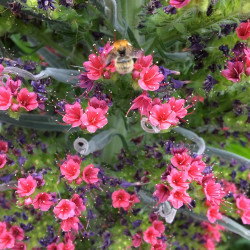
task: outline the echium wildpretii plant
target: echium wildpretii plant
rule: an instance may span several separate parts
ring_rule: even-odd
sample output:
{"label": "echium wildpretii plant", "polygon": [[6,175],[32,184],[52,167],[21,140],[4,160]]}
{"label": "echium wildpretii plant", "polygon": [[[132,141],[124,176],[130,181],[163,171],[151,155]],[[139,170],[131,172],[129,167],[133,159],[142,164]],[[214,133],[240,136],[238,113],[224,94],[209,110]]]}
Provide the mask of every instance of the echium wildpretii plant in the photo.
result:
{"label": "echium wildpretii plant", "polygon": [[249,157],[249,70],[250,66],[249,49],[250,26],[249,19],[249,3],[243,0],[231,1],[164,0],[160,1],[108,0],[83,2],[75,0],[42,0],[32,1],[16,0],[7,2],[0,1],[0,22],[6,24],[0,26],[0,119],[1,123],[0,130],[0,249],[131,249],[135,248],[156,250],[173,249],[214,249],[218,247],[226,249],[237,249],[237,239],[249,246],[250,203],[249,194],[250,164]]}

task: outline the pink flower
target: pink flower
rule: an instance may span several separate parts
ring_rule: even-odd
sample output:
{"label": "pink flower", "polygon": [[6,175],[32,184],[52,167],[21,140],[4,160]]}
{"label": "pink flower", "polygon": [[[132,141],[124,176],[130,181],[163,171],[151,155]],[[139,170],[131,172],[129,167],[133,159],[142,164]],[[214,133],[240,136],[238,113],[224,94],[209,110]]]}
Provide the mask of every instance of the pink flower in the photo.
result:
{"label": "pink flower", "polygon": [[158,105],[154,105],[150,112],[150,114],[149,119],[151,124],[158,127],[163,130],[168,129],[175,121],[176,116],[174,112],[171,110],[171,106],[169,104],[165,103],[166,104]]}
{"label": "pink flower", "polygon": [[83,114],[83,111],[79,102],[75,102],[73,105],[67,104],[65,106],[65,115],[63,117],[63,121],[67,124],[72,124],[72,127],[76,127],[81,125],[81,118]]}
{"label": "pink flower", "polygon": [[157,243],[157,237],[160,237],[161,235],[162,234],[158,232],[160,231],[158,231],[152,226],[150,227],[143,233],[143,237],[144,241],[153,245]]}
{"label": "pink flower", "polygon": [[33,92],[29,92],[27,88],[22,88],[18,94],[17,95],[17,101],[19,102],[19,106],[22,107],[28,111],[30,111],[36,109],[38,107],[37,94]]}
{"label": "pink flower", "polygon": [[0,140],[0,153],[7,153],[8,149],[8,142],[5,142]]}
{"label": "pink flower", "polygon": [[215,250],[215,246],[214,242],[211,238],[207,238],[206,240],[206,244],[205,242],[204,247],[208,250]]}
{"label": "pink flower", "polygon": [[181,8],[187,5],[188,5],[191,0],[170,0],[170,5],[172,5],[174,7],[178,9],[179,8]]}
{"label": "pink flower", "polygon": [[[187,110],[185,107],[184,109],[185,101],[184,99],[175,100],[175,97],[171,97],[168,102],[169,105],[170,103],[171,108],[175,113],[176,114],[176,118],[183,118],[184,117],[187,115]],[[178,121],[178,119],[177,120],[176,125]]]}
{"label": "pink flower", "polygon": [[162,241],[164,240],[158,239],[156,244],[155,244],[151,246],[151,250],[166,250],[167,244],[166,246],[166,242]]}
{"label": "pink flower", "polygon": [[26,244],[23,242],[15,242],[15,244],[12,248],[12,250],[26,250],[27,248]]}
{"label": "pink flower", "polygon": [[20,178],[18,181],[18,185],[16,193],[17,192],[19,196],[19,197],[30,196],[35,190],[37,186],[37,183],[35,179],[30,175],[26,178]]}
{"label": "pink flower", "polygon": [[153,62],[153,58],[152,55],[145,56],[143,55],[140,57],[139,57],[134,65],[134,70],[132,76],[134,80],[138,78],[139,78],[140,74],[140,73],[143,69],[147,69],[151,66]]}
{"label": "pink flower", "polygon": [[15,243],[15,238],[11,235],[12,234],[6,231],[5,233],[1,234],[0,239],[0,249],[5,249],[7,248],[12,249],[12,247],[13,247]]}
{"label": "pink flower", "polygon": [[242,217],[241,217],[243,224],[247,224],[250,225],[250,208],[247,209],[249,210],[244,211]]}
{"label": "pink flower", "polygon": [[214,223],[217,219],[221,219],[222,218],[222,214],[219,211],[219,206],[212,206],[208,208],[207,214],[208,220],[212,223]]}
{"label": "pink flower", "polygon": [[31,197],[29,197],[25,199],[24,203],[27,207],[28,206],[33,203],[33,201]]}
{"label": "pink flower", "polygon": [[128,111],[126,115],[130,112],[130,110],[138,109],[142,117],[144,115],[148,117],[151,106],[152,99],[151,98],[147,96],[147,92],[145,90],[142,94],[135,99],[134,98],[133,103],[132,105]]}
{"label": "pink flower", "polygon": [[53,212],[55,213],[56,217],[60,219],[65,220],[69,218],[74,216],[75,214],[74,209],[75,211],[75,203],[70,201],[66,199],[62,199],[54,209]]}
{"label": "pink flower", "polygon": [[102,61],[105,61],[103,60],[102,60],[101,56],[98,56],[94,54],[90,54],[89,57],[89,61],[84,62],[83,65],[85,68],[87,72],[87,75],[90,80],[97,80],[102,76],[105,66],[106,63]]}
{"label": "pink flower", "polygon": [[69,240],[64,244],[62,241],[59,245],[58,243],[57,250],[74,250],[75,248],[75,247],[71,240]]}
{"label": "pink flower", "polygon": [[93,164],[89,164],[91,165],[86,166],[83,171],[82,177],[85,182],[89,184],[93,184],[97,182],[99,181],[97,180],[99,180],[97,176],[100,170],[101,169],[96,168],[95,169]]}
{"label": "pink flower", "polygon": [[187,169],[188,176],[191,181],[193,180],[197,182],[201,183],[203,178],[202,172],[204,171],[205,167],[203,165],[199,165],[199,162],[198,161],[194,161],[190,166],[188,170]]}
{"label": "pink flower", "polygon": [[79,221],[80,222],[78,218],[79,217],[71,217],[67,219],[62,221],[61,226],[62,230],[66,232],[71,230],[78,231],[79,226],[78,225]]}
{"label": "pink flower", "polygon": [[180,170],[185,170],[189,168],[192,158],[188,155],[186,151],[185,151],[181,153],[176,153],[171,159],[171,161],[172,165],[176,167]]}
{"label": "pink flower", "polygon": [[229,182],[224,179],[222,179],[222,181],[225,193],[228,194],[233,193],[235,196],[237,193],[237,189],[234,183]]}
{"label": "pink flower", "polygon": [[140,233],[136,233],[136,234],[132,236],[132,245],[137,248],[138,247],[140,247],[142,243],[142,235]]}
{"label": "pink flower", "polygon": [[14,81],[12,79],[8,78],[6,85],[11,91],[11,94],[15,96],[17,95],[18,89],[19,89],[21,85],[21,81],[20,80]]}
{"label": "pink flower", "polygon": [[206,166],[207,165],[203,162],[202,158],[202,155],[199,155],[194,158],[191,158],[191,166],[193,163],[197,163],[203,170]]}
{"label": "pink flower", "polygon": [[74,194],[70,201],[75,203],[75,214],[76,216],[80,216],[82,211],[85,211],[86,209],[85,204],[84,206],[83,201],[78,194]]}
{"label": "pink flower", "polygon": [[124,190],[122,189],[119,190],[115,191],[112,194],[112,204],[114,208],[118,208],[122,207],[123,208],[127,208],[129,206],[130,202],[129,203],[130,196],[131,195]]}
{"label": "pink flower", "polygon": [[96,109],[99,108],[103,111],[103,114],[106,114],[109,108],[106,102],[107,101],[101,100],[99,100],[95,97],[93,97],[90,99],[89,106],[91,106]]}
{"label": "pink flower", "polygon": [[112,44],[111,46],[109,41],[102,49],[100,48],[99,52],[102,52],[100,53],[102,57],[103,58],[104,58],[111,52],[114,47]]}
{"label": "pink flower", "polygon": [[[6,227],[6,223],[5,222],[1,222],[0,220],[0,236],[7,231]],[[0,64],[0,66],[1,66],[1,65]]]}
{"label": "pink flower", "polygon": [[78,178],[78,177],[80,173],[80,165],[78,163],[71,159],[69,159],[60,166],[60,170],[62,175],[64,175],[64,178],[68,180],[68,181],[72,181]]}
{"label": "pink flower", "polygon": [[2,168],[6,165],[7,161],[6,154],[0,154],[0,170]]}
{"label": "pink flower", "polygon": [[24,231],[21,227],[14,225],[16,226],[12,226],[10,229],[10,231],[11,235],[15,238],[15,240],[21,241],[23,240],[25,235],[24,236]]}
{"label": "pink flower", "polygon": [[11,91],[9,88],[1,87],[0,88],[0,110],[7,110],[11,105],[12,98]]}
{"label": "pink flower", "polygon": [[0,65],[0,74],[3,72],[4,68],[4,67],[1,63]]}
{"label": "pink flower", "polygon": [[54,201],[53,203],[51,194],[47,194],[46,192],[43,192],[37,195],[36,196],[33,201],[33,205],[35,209],[40,209],[42,211],[48,211],[53,204],[54,206]]}
{"label": "pink flower", "polygon": [[47,246],[47,250],[57,250],[57,246],[56,243],[53,243]]}
{"label": "pink flower", "polygon": [[246,57],[246,63],[247,67],[250,67],[250,48],[246,48],[245,50],[244,48],[245,59]]}
{"label": "pink flower", "polygon": [[126,212],[127,211],[130,210],[132,206],[136,203],[139,203],[140,201],[137,195],[135,194],[134,194],[130,196],[129,201],[129,206],[124,208]]}
{"label": "pink flower", "polygon": [[170,195],[168,199],[168,201],[170,201],[175,209],[178,209],[183,206],[183,203],[187,205],[188,207],[188,205],[191,201],[191,197],[187,194],[185,190],[172,190],[170,193]]}
{"label": "pink flower", "polygon": [[100,129],[104,127],[106,125],[108,121],[107,119],[104,115],[102,109],[98,108],[96,109],[91,106],[88,106],[86,109],[85,113],[82,116],[81,120],[83,125],[87,127],[87,130],[91,133],[95,133],[98,128]]}
{"label": "pink flower", "polygon": [[158,231],[158,232],[162,234],[162,232],[163,234],[165,230],[165,226],[164,226],[162,221],[155,220],[153,223],[153,225],[154,229]]}
{"label": "pink flower", "polygon": [[160,88],[160,82],[164,79],[164,75],[163,74],[159,72],[159,67],[155,65],[150,68],[144,68],[140,74],[140,78],[138,82],[139,86],[144,90],[154,91]]}
{"label": "pink flower", "polygon": [[153,197],[154,196],[158,198],[160,203],[163,203],[168,200],[170,193],[169,187],[163,184],[156,184],[155,187],[156,187],[156,191],[153,193]]}
{"label": "pink flower", "polygon": [[237,35],[240,39],[245,40],[247,40],[250,35],[250,24],[249,19],[247,22],[243,22],[238,26],[240,27],[236,28]]}
{"label": "pink flower", "polygon": [[240,197],[236,199],[236,204],[237,208],[243,210],[243,211],[246,210],[250,210],[250,199],[248,199],[243,195],[240,196]]}
{"label": "pink flower", "polygon": [[221,185],[219,183],[215,183],[215,181],[211,179],[206,183],[205,183],[203,187],[207,200],[213,204],[219,206],[221,202],[223,197],[225,196],[225,192],[222,189]]}
{"label": "pink flower", "polygon": [[175,189],[187,189],[189,188],[189,184],[190,183],[186,182],[187,178],[187,172],[183,171],[177,171],[177,170],[173,168],[168,176],[167,175],[167,180],[172,188]]}
{"label": "pink flower", "polygon": [[240,76],[244,71],[244,64],[241,62],[235,62],[235,63],[228,61],[228,69],[221,71],[221,74],[229,80],[234,81],[232,82],[237,82],[241,80]]}

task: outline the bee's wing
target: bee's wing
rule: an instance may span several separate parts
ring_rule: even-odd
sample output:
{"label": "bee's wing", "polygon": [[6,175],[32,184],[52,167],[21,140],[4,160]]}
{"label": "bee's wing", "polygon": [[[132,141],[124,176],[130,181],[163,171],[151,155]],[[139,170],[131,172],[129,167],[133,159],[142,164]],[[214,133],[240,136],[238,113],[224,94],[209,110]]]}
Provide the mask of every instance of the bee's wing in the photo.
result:
{"label": "bee's wing", "polygon": [[129,56],[131,56],[133,58],[138,58],[143,56],[144,55],[143,51],[138,49],[131,46],[130,45],[129,51],[130,49]]}

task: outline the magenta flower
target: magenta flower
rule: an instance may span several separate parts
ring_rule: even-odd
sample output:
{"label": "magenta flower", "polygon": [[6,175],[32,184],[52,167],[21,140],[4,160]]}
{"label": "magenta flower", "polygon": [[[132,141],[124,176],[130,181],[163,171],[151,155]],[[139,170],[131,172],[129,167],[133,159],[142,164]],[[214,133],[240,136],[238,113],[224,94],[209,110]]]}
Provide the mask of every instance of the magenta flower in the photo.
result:
{"label": "magenta flower", "polygon": [[120,190],[114,191],[112,194],[112,204],[114,208],[119,208],[119,210],[122,206],[122,208],[126,208],[128,207],[130,203],[129,198],[130,200],[130,194],[125,191],[126,190],[121,189]]}
{"label": "magenta flower", "polygon": [[138,247],[140,247],[142,243],[142,235],[140,233],[136,233],[136,234],[132,236],[132,245],[137,248]]}
{"label": "magenta flower", "polygon": [[178,9],[179,8],[181,8],[187,5],[188,5],[191,0],[170,0],[170,5]]}
{"label": "magenta flower", "polygon": [[65,106],[65,115],[63,117],[63,121],[67,124],[71,124],[73,128],[74,127],[80,126],[82,122],[81,123],[81,118],[83,114],[83,111],[79,102],[75,102],[73,105],[67,104]]}
{"label": "magenta flower", "polygon": [[222,218],[222,214],[219,212],[219,208],[221,207],[218,206],[210,206],[207,212],[207,216],[208,220],[212,223],[216,223],[214,222],[218,219],[221,219]]}
{"label": "magenta flower", "polygon": [[24,238],[25,237],[24,230],[20,227],[16,225],[14,227],[13,225],[10,229],[10,231],[11,235],[16,239],[14,240],[22,241]]}
{"label": "magenta flower", "polygon": [[57,218],[64,220],[68,219],[69,218],[74,216],[75,214],[74,209],[75,211],[75,203],[70,201],[66,199],[62,199],[54,209],[53,211]]}
{"label": "magenta flower", "polygon": [[178,209],[184,205],[182,204],[186,204],[188,207],[188,205],[191,201],[191,197],[187,194],[185,190],[172,190],[168,199],[171,203],[175,209]]}
{"label": "magenta flower", "polygon": [[172,110],[175,112],[176,116],[176,123],[173,125],[176,125],[177,124],[179,120],[178,118],[184,118],[187,114],[187,110],[188,109],[184,108],[185,102],[185,100],[183,99],[176,100],[175,97],[171,97],[168,102],[168,104],[170,104]]}
{"label": "magenta flower", "polygon": [[88,106],[85,111],[81,118],[82,124],[87,127],[87,130],[91,133],[95,133],[98,128],[100,129],[104,127],[107,123],[108,121],[106,117],[105,117],[102,109],[100,108],[98,108],[96,109],[91,106]]}
{"label": "magenta flower", "polygon": [[225,192],[222,189],[221,185],[219,183],[215,183],[215,181],[211,179],[206,183],[204,184],[203,188],[207,199],[211,204],[219,206],[221,202],[223,197],[225,196]]}
{"label": "magenta flower", "polygon": [[16,240],[14,247],[13,245],[12,250],[26,250],[27,248],[26,244],[23,242],[17,242]]}
{"label": "magenta flower", "polygon": [[15,243],[15,239],[12,235],[12,234],[6,231],[5,233],[4,231],[4,233],[0,235],[0,249],[12,249]]}
{"label": "magenta flower", "polygon": [[154,105],[150,112],[149,120],[152,125],[157,126],[161,129],[163,130],[167,129],[174,123],[175,123],[176,114],[172,110],[170,105],[166,103],[164,104],[158,105]]}
{"label": "magenta flower", "polygon": [[93,164],[89,164],[91,165],[86,166],[83,171],[82,176],[83,180],[87,183],[89,184],[93,184],[97,182],[99,181],[97,180],[99,180],[97,176],[100,170],[101,169],[96,168],[95,169]]}
{"label": "magenta flower", "polygon": [[35,179],[30,175],[26,178],[20,178],[18,181],[18,185],[16,193],[17,192],[19,196],[19,197],[30,196],[35,190],[37,186],[37,183]]}
{"label": "magenta flower", "polygon": [[237,35],[240,39],[245,40],[247,40],[250,35],[250,24],[249,19],[247,22],[243,22],[238,26],[240,27],[236,28]]}
{"label": "magenta flower", "polygon": [[245,211],[244,211],[242,216],[241,217],[243,224],[247,224],[250,225],[250,209],[249,209]]}
{"label": "magenta flower", "polygon": [[0,154],[0,170],[2,168],[6,165],[7,161],[6,154]]}
{"label": "magenta flower", "polygon": [[170,194],[170,190],[168,186],[165,185],[160,183],[161,184],[156,184],[155,187],[156,187],[156,191],[153,194],[153,196],[158,198],[160,203],[163,203],[168,200]]}
{"label": "magenta flower", "polygon": [[190,183],[186,182],[188,175],[187,177],[187,172],[183,171],[177,171],[177,170],[173,168],[170,173],[167,177],[167,180],[172,188],[175,189],[179,189],[184,190],[189,188],[189,184]]}
{"label": "magenta flower", "polygon": [[35,209],[40,209],[42,211],[48,211],[53,204],[54,206],[54,201],[53,203],[51,194],[47,194],[46,192],[43,192],[37,195],[36,196],[33,201],[33,205]]}
{"label": "magenta flower", "polygon": [[163,74],[159,72],[159,67],[155,65],[150,68],[146,68],[142,70],[142,71],[140,74],[140,78],[138,82],[139,86],[144,90],[154,91],[160,88],[160,82],[164,79],[164,75]]}
{"label": "magenta flower", "polygon": [[235,62],[235,63],[228,61],[228,69],[221,71],[221,74],[229,80],[233,81],[234,82],[238,82],[242,79],[240,77],[241,75],[244,71],[244,64],[241,62]]}
{"label": "magenta flower", "polygon": [[156,244],[155,244],[151,246],[151,250],[163,250],[167,249],[167,247],[166,242],[160,239],[158,239]]}
{"label": "magenta flower", "polygon": [[189,167],[191,162],[191,158],[187,153],[186,151],[182,152],[181,154],[177,153],[171,158],[171,162],[173,166],[177,167],[180,170],[187,170]]}
{"label": "magenta flower", "polygon": [[71,230],[78,231],[78,227],[79,229],[78,223],[80,222],[78,218],[79,217],[74,217],[76,216],[72,217],[66,219],[62,221],[61,226],[62,230],[66,232],[70,231]]}
{"label": "magenta flower", "polygon": [[7,153],[8,149],[8,142],[2,141],[0,139],[0,153]]}
{"label": "magenta flower", "polygon": [[80,174],[80,165],[78,163],[71,159],[69,159],[60,166],[60,170],[62,175],[64,175],[64,178],[68,180],[68,181],[72,181],[76,179],[77,179]]}
{"label": "magenta flower", "polygon": [[188,170],[187,171],[189,179],[192,181],[194,180],[195,181],[201,183],[202,181],[203,176],[202,173],[204,171],[205,167],[203,165],[199,165],[198,161],[194,161],[190,166]]}
{"label": "magenta flower", "polygon": [[139,57],[134,65],[134,70],[132,76],[135,81],[140,76],[140,72],[145,69],[147,69],[151,66],[153,62],[153,58],[152,55],[145,56],[143,55],[140,57]]}
{"label": "magenta flower", "polygon": [[20,80],[14,81],[11,79],[9,77],[6,84],[7,86],[11,91],[12,95],[16,96],[18,92],[18,90],[21,86],[21,82]]}
{"label": "magenta flower", "polygon": [[101,100],[99,100],[95,97],[93,97],[90,99],[89,106],[91,106],[96,109],[99,108],[102,110],[104,115],[107,113],[109,108],[106,102],[107,101]]}
{"label": "magenta flower", "polygon": [[[1,222],[0,220],[0,236],[4,233],[5,233],[7,229],[6,226],[6,222]],[[0,66],[1,66],[1,65],[0,64]]]}
{"label": "magenta flower", "polygon": [[36,109],[38,107],[37,94],[33,92],[29,92],[27,88],[22,88],[18,94],[17,95],[17,100],[19,103],[19,107],[21,107],[29,111]]}
{"label": "magenta flower", "polygon": [[85,211],[86,209],[85,204],[84,206],[83,201],[78,194],[74,194],[72,198],[71,197],[70,201],[75,203],[75,214],[76,216],[80,216],[82,211]]}
{"label": "magenta flower", "polygon": [[0,88],[0,110],[7,110],[11,105],[12,99],[11,90],[9,88],[1,87]]}
{"label": "magenta flower", "polygon": [[89,61],[84,62],[83,65],[85,68],[87,72],[87,75],[90,80],[97,80],[102,76],[105,66],[106,63],[103,61],[101,56],[98,56],[94,54],[90,54],[92,55],[89,55]]}
{"label": "magenta flower", "polygon": [[158,231],[152,226],[150,227],[143,233],[143,237],[144,241],[151,244],[152,245],[156,244],[157,242],[157,237],[160,237],[161,235],[162,234]]}
{"label": "magenta flower", "polygon": [[239,195],[241,196],[236,199],[236,204],[237,208],[243,210],[243,211],[246,210],[250,210],[250,199],[247,198],[243,195]]}
{"label": "magenta flower", "polygon": [[125,212],[126,211],[130,210],[135,203],[139,203],[140,201],[137,195],[135,194],[134,194],[130,196],[129,201],[129,206],[128,207],[124,207]]}
{"label": "magenta flower", "polygon": [[151,98],[147,96],[147,92],[145,90],[142,94],[135,99],[134,98],[133,103],[128,111],[126,115],[130,112],[130,110],[138,109],[139,113],[140,111],[141,116],[145,115],[145,116],[149,117],[149,113],[151,106],[152,99]]}
{"label": "magenta flower", "polygon": [[158,232],[162,234],[163,232],[164,234],[165,228],[165,227],[162,221],[155,220],[153,223],[153,225],[154,229],[158,231]]}

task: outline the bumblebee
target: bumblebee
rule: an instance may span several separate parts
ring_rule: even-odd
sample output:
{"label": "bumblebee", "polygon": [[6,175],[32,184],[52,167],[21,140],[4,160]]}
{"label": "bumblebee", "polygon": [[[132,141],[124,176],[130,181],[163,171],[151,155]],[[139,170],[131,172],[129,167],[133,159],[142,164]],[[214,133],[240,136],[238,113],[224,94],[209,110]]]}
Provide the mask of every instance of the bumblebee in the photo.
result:
{"label": "bumblebee", "polygon": [[114,42],[112,51],[109,54],[107,60],[107,64],[110,64],[113,60],[116,68],[116,71],[121,74],[126,74],[131,73],[133,69],[134,63],[138,57],[142,56],[142,51],[135,48],[126,40],[119,40],[115,42]]}

